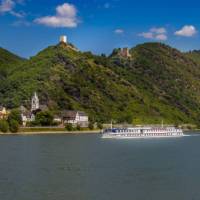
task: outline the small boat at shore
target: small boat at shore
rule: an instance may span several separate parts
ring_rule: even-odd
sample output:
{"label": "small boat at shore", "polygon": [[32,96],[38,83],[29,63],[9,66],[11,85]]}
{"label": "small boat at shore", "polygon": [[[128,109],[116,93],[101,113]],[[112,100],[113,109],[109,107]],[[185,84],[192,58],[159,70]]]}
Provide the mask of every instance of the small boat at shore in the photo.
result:
{"label": "small boat at shore", "polygon": [[135,127],[133,128],[112,128],[103,130],[102,134],[102,138],[142,138],[158,138],[175,137],[180,137],[184,136],[182,129],[177,128],[173,127]]}

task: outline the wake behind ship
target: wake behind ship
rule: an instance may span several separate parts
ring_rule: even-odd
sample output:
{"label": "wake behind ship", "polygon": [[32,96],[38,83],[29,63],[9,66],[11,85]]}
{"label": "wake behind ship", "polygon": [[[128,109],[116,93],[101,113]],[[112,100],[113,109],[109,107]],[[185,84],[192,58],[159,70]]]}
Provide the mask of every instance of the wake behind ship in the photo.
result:
{"label": "wake behind ship", "polygon": [[184,136],[182,129],[177,128],[173,127],[142,127],[140,128],[115,128],[105,129],[102,134],[102,138],[142,138],[157,138],[174,137],[180,137]]}

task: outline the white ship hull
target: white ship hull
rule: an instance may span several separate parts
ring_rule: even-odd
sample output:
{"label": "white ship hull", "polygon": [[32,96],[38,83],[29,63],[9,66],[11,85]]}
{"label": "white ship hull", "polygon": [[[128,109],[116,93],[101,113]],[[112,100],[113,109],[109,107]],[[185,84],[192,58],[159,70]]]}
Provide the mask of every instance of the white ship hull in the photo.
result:
{"label": "white ship hull", "polygon": [[132,136],[118,135],[114,135],[102,134],[102,138],[109,139],[109,138],[112,139],[110,138],[117,139],[140,139],[155,138],[177,138],[185,136],[183,135],[178,135],[162,136],[163,135],[157,136]]}
{"label": "white ship hull", "polygon": [[160,128],[148,127],[145,127],[141,128],[135,128],[117,129],[108,129],[104,130],[102,134],[102,138],[106,138],[125,139],[131,139],[148,138],[172,138],[183,137],[184,135],[182,130],[181,129],[177,129],[173,127]]}

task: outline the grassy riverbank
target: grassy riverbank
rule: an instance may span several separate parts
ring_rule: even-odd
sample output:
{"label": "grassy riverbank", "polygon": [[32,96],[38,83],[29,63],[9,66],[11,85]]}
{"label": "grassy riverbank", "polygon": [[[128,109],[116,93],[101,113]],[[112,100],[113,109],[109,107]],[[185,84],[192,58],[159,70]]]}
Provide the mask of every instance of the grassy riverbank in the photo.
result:
{"label": "grassy riverbank", "polygon": [[35,127],[25,128],[23,127],[22,129],[21,127],[17,133],[9,133],[11,132],[5,133],[1,133],[0,131],[0,135],[36,135],[55,134],[98,134],[102,131],[98,129],[90,130],[91,129],[76,130],[72,131],[68,131],[64,128],[60,127]]}

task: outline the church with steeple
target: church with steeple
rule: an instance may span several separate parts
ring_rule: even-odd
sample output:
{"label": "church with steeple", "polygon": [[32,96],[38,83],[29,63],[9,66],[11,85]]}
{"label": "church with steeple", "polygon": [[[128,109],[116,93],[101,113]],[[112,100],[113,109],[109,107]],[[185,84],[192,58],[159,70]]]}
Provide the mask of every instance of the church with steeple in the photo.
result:
{"label": "church with steeple", "polygon": [[31,112],[38,110],[40,108],[39,99],[37,93],[35,92],[31,100]]}
{"label": "church with steeple", "polygon": [[34,93],[31,99],[31,106],[30,110],[27,109],[23,106],[20,107],[21,115],[23,123],[24,127],[25,126],[27,122],[31,122],[35,121],[35,117],[37,113],[45,110],[48,110],[48,107],[45,105],[40,105],[40,101],[39,98],[36,91],[35,93],[34,91]]}

